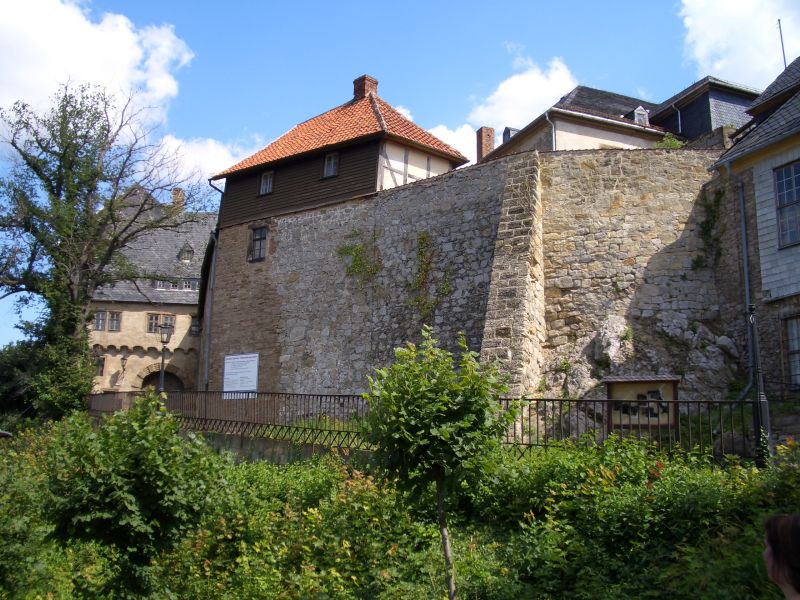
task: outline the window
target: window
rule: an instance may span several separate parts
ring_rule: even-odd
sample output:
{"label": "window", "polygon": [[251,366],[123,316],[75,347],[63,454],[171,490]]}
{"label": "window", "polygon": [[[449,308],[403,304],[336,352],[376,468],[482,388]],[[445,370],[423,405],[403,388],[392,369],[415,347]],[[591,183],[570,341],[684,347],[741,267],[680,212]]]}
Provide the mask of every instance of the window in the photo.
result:
{"label": "window", "polygon": [[172,327],[174,334],[175,322],[175,315],[168,314],[147,313],[147,332],[159,334],[160,332],[159,325],[168,325]]}
{"label": "window", "polygon": [[189,335],[193,337],[198,337],[200,334],[200,323],[198,317],[192,317]]}
{"label": "window", "polygon": [[95,376],[102,376],[104,373],[105,357],[97,357],[95,360],[95,365],[96,369]]}
{"label": "window", "polygon": [[332,177],[338,175],[338,162],[339,156],[337,152],[326,154],[324,160],[323,177]]}
{"label": "window", "polygon": [[104,331],[106,327],[106,311],[96,311],[94,318],[94,329],[97,331]]}
{"label": "window", "polygon": [[121,312],[108,312],[108,331],[120,331],[121,325]]}
{"label": "window", "polygon": [[259,227],[252,229],[252,233],[249,257],[249,261],[257,261],[265,259],[267,227]]}
{"label": "window", "polygon": [[800,386],[800,316],[786,319],[787,349],[788,367],[790,386],[794,388]]}
{"label": "window", "polygon": [[774,170],[777,207],[777,219],[779,248],[800,243],[800,161],[787,165]]}
{"label": "window", "polygon": [[183,281],[183,289],[185,290],[189,290],[196,289],[194,285],[193,284],[193,280],[187,279]]}
{"label": "window", "polygon": [[169,283],[163,280],[155,280],[154,283],[154,287],[157,289],[162,290],[167,289],[168,284]]}
{"label": "window", "polygon": [[156,333],[160,332],[158,328],[160,324],[160,314],[147,314],[147,333]]}
{"label": "window", "polygon": [[259,190],[259,195],[266,195],[272,193],[273,187],[274,171],[267,171],[261,175],[260,179]]}
{"label": "window", "polygon": [[192,260],[194,253],[193,248],[188,244],[184,244],[184,245],[179,252],[178,258],[183,262],[189,262]]}
{"label": "window", "polygon": [[177,280],[175,280],[168,283],[171,290],[176,290],[179,288],[179,284]]}

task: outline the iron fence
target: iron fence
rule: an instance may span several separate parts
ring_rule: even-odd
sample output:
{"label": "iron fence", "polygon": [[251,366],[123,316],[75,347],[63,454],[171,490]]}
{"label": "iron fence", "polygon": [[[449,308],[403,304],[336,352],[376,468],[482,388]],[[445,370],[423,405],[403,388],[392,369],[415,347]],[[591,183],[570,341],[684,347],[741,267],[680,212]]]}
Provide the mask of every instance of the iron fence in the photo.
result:
{"label": "iron fence", "polygon": [[[544,447],[566,440],[582,440],[600,444],[610,436],[641,439],[664,451],[678,449],[720,456],[733,454],[748,458],[756,457],[759,439],[754,426],[754,404],[750,401],[691,402],[687,401],[635,401],[608,399],[586,399],[538,398],[501,401],[501,410],[517,409],[517,417],[505,435],[504,442],[523,454],[533,447]],[[167,392],[165,404],[184,427],[195,430],[262,437],[333,447],[369,448],[362,432],[367,409],[367,402],[360,395],[312,395],[306,394],[193,392]],[[110,393],[90,396],[89,411],[95,415],[106,414],[129,407],[137,393]]]}

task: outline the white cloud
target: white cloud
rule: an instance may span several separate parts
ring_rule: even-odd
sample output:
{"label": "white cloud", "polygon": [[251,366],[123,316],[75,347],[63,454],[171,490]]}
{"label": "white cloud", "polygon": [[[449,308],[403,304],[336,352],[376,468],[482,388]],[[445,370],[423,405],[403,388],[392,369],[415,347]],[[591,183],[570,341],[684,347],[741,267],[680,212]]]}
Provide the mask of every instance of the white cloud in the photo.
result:
{"label": "white cloud", "polygon": [[406,107],[401,105],[398,105],[394,107],[397,111],[407,119],[411,121],[413,121],[413,116],[410,110]]}
{"label": "white cloud", "polygon": [[499,129],[507,126],[521,128],[553,104],[561,97],[577,85],[577,81],[560,58],[553,58],[544,70],[530,60],[517,56],[514,60],[515,64],[526,64],[526,69],[511,76],[500,83],[492,94],[472,110],[466,120],[475,126],[486,125]]}
{"label": "white cloud", "polygon": [[206,179],[232,166],[247,156],[251,155],[265,145],[259,140],[253,140],[249,143],[227,144],[211,138],[196,138],[184,140],[171,135],[167,135],[163,138],[163,142],[170,151],[179,157],[181,168],[181,176],[187,178],[193,175]]}
{"label": "white cloud", "polygon": [[44,107],[61,82],[96,83],[115,93],[126,93],[135,89],[140,91],[143,105],[160,107],[150,118],[164,120],[166,103],[178,94],[178,84],[173,73],[192,59],[193,55],[186,43],[177,36],[171,26],[150,26],[139,29],[126,16],[108,13],[97,19],[75,2],[68,0],[27,0],[23,2],[5,2],[3,8],[3,18],[0,22],[0,106],[8,106],[21,98],[36,107]]}
{"label": "white cloud", "polygon": [[784,69],[777,20],[781,19],[784,36],[787,64],[800,54],[800,4],[795,0],[711,0],[683,0],[680,12],[686,31],[684,43],[684,52],[686,59],[696,64],[698,78],[711,75],[737,83],[758,88],[764,88]]}
{"label": "white cloud", "polygon": [[470,124],[463,124],[455,129],[451,129],[444,125],[439,125],[427,130],[432,134],[446,143],[458,150],[473,163],[476,161],[476,135],[475,130]]}
{"label": "white cloud", "polygon": [[452,129],[444,125],[439,125],[430,129],[431,133],[459,150],[473,162],[476,157],[476,143],[475,130],[482,126],[489,126],[495,129],[498,144],[505,126],[522,128],[552,105],[577,85],[577,81],[563,61],[559,58],[553,58],[548,64],[546,69],[542,69],[529,57],[522,55],[523,47],[512,42],[506,42],[506,49],[514,55],[513,66],[520,71],[501,81],[493,92],[486,98],[479,102],[466,118],[467,122]]}
{"label": "white cloud", "polygon": [[[4,2],[4,17],[0,22],[0,106],[7,107],[20,98],[38,109],[46,109],[59,84],[69,81],[71,84],[94,83],[125,99],[131,91],[137,92],[134,101],[140,113],[147,128],[166,124],[169,101],[178,95],[179,88],[175,73],[192,60],[194,54],[170,25],[137,27],[124,15],[106,13],[99,17],[94,16],[79,3],[72,0],[27,0],[23,2]],[[260,140],[229,144],[209,138],[180,139],[174,135],[166,135],[162,141],[179,161],[182,176],[198,175],[207,178],[232,165],[263,146]]]}

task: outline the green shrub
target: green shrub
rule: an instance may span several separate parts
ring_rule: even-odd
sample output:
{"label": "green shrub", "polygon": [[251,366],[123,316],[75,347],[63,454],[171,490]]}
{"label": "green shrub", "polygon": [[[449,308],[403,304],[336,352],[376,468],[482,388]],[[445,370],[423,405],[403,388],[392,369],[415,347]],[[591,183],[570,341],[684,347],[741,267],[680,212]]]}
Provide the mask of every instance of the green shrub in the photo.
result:
{"label": "green shrub", "polygon": [[158,587],[151,568],[152,559],[176,545],[186,531],[195,525],[208,503],[212,503],[225,485],[218,475],[221,460],[201,441],[192,434],[179,436],[177,422],[170,416],[157,396],[150,394],[138,399],[131,409],[108,418],[95,430],[86,415],[75,414],[58,425],[47,453],[48,489],[44,508],[54,524],[53,537],[66,542],[78,540],[100,544],[114,568],[108,593],[147,594]]}

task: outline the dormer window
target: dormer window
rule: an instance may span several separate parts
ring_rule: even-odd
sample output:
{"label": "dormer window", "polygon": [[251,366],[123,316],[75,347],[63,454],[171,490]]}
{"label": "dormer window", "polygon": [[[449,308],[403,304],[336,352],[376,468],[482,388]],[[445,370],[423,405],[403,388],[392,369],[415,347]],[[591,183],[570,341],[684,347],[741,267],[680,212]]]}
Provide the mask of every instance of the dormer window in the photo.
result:
{"label": "dormer window", "polygon": [[326,154],[324,159],[323,178],[332,177],[338,175],[338,162],[339,156],[337,152]]}
{"label": "dormer window", "polygon": [[273,189],[274,171],[268,171],[261,174],[259,188],[259,195],[266,195],[272,193]]}
{"label": "dormer window", "polygon": [[194,252],[192,247],[187,243],[180,249],[178,257],[180,261],[189,263],[192,260]]}
{"label": "dormer window", "polygon": [[649,126],[649,118],[648,111],[641,106],[638,106],[634,111],[634,121],[638,124],[646,126]]}

